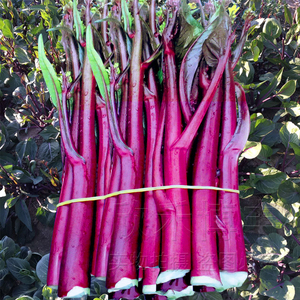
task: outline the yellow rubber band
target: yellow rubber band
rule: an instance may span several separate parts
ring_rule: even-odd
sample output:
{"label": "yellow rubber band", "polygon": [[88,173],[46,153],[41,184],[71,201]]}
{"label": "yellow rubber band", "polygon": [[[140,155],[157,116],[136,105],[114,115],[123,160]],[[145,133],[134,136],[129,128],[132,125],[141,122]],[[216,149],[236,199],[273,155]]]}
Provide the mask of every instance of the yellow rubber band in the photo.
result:
{"label": "yellow rubber band", "polygon": [[148,187],[134,189],[122,190],[107,194],[102,196],[98,196],[86,198],[81,198],[69,200],[60,203],[56,206],[58,207],[71,204],[73,203],[84,202],[93,201],[104,200],[108,198],[118,196],[124,194],[130,194],[144,192],[154,191],[161,190],[166,190],[175,188],[180,189],[202,190],[212,190],[230,192],[239,194],[239,190],[234,189],[224,188],[209,186],[200,186],[180,185],[168,185],[170,186]]}

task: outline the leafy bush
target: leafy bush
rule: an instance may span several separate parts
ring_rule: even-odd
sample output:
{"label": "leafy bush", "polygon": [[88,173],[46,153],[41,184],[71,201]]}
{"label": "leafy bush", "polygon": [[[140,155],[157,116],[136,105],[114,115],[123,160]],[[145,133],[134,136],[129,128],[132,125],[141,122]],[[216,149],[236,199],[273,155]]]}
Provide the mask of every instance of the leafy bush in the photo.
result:
{"label": "leafy bush", "polygon": [[4,237],[0,242],[0,298],[6,300],[15,299],[22,295],[32,296],[34,300],[42,299],[42,291],[43,287],[46,283],[47,274],[47,270],[49,255],[41,256],[40,254],[33,252],[27,247],[19,247],[10,237]]}
{"label": "leafy bush", "polygon": [[[61,8],[57,7],[54,1],[44,1],[43,5],[37,5],[32,1],[3,0],[0,4],[0,30],[0,122],[0,226],[1,236],[6,235],[13,236],[14,232],[19,242],[23,244],[29,241],[34,236],[31,219],[35,211],[39,220],[45,224],[52,225],[54,220],[55,202],[60,189],[60,178],[62,169],[57,115],[50,102],[39,67],[37,55],[37,37],[39,33],[49,37],[49,42],[45,45],[52,63],[58,62],[58,55],[60,47],[58,40],[61,35],[57,32],[46,33],[46,29],[55,26],[59,23]],[[27,226],[21,226],[20,221]]]}

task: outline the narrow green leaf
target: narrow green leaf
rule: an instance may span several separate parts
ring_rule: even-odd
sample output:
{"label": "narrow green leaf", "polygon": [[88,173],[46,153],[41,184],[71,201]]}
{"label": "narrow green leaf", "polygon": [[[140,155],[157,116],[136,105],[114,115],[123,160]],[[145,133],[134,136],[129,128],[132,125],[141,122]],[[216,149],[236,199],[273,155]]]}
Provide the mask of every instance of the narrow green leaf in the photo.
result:
{"label": "narrow green leaf", "polygon": [[291,12],[288,7],[286,3],[284,6],[284,15],[286,23],[289,23],[287,24],[292,25],[293,19]]}
{"label": "narrow green leaf", "polygon": [[282,86],[280,90],[277,92],[277,96],[278,96],[283,99],[287,99],[291,97],[295,92],[296,91],[296,87],[297,81],[295,80],[290,80]]}
{"label": "narrow green leaf", "polygon": [[86,37],[86,46],[88,58],[90,62],[91,66],[93,72],[101,94],[105,99],[105,89],[103,81],[104,83],[105,81],[106,87],[109,91],[109,86],[110,82],[109,77],[106,70],[102,60],[100,56],[96,51],[94,48],[93,42],[92,29],[90,23],[87,28]]}
{"label": "narrow green leaf", "polygon": [[76,39],[79,41],[83,39],[84,30],[84,26],[80,16],[79,12],[77,8],[77,0],[74,0],[73,3],[73,10],[74,20],[76,32]]}
{"label": "narrow green leaf", "polygon": [[127,5],[126,0],[121,0],[121,7],[123,19],[124,25],[124,29],[127,33],[130,29],[131,31],[133,17],[132,17],[130,13]]}
{"label": "narrow green leaf", "polygon": [[45,54],[44,47],[43,38],[41,34],[39,35],[38,46],[38,50],[39,62],[44,78],[45,81],[48,88],[53,105],[57,108],[57,101],[59,101],[56,96],[56,92],[55,89],[56,89],[60,97],[61,97],[62,92],[61,85],[58,79],[55,71],[53,66],[51,64],[47,58]]}

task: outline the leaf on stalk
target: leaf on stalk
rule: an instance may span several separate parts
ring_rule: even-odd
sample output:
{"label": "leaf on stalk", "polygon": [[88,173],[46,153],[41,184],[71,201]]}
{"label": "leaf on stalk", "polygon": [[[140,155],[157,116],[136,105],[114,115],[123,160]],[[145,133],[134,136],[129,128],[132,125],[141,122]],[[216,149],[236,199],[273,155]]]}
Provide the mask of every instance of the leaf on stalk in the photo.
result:
{"label": "leaf on stalk", "polygon": [[300,128],[292,122],[288,121],[282,126],[279,132],[279,137],[280,135],[281,140],[285,147],[288,147],[289,143],[293,143],[297,145],[299,145],[300,133]]}
{"label": "leaf on stalk", "polygon": [[252,196],[253,196],[254,192],[254,190],[252,186],[245,184],[241,185],[239,185],[239,188],[240,194],[239,194],[241,199],[246,199]]}
{"label": "leaf on stalk", "polygon": [[1,30],[3,35],[8,38],[14,39],[13,31],[13,27],[11,21],[8,19],[4,19],[0,18],[0,30]]}
{"label": "leaf on stalk", "polygon": [[80,16],[79,12],[77,8],[77,0],[74,0],[73,3],[73,10],[74,20],[76,32],[76,39],[79,41],[83,39],[84,30],[84,26]]}
{"label": "leaf on stalk", "polygon": [[260,102],[261,102],[269,97],[271,94],[280,83],[281,81],[284,68],[282,68],[273,78],[266,88],[260,92],[260,96],[258,100]]}
{"label": "leaf on stalk", "polygon": [[294,94],[296,90],[296,86],[297,82],[296,80],[291,80],[287,82],[280,88],[281,89],[277,92],[277,96],[278,96],[284,100],[289,98]]}
{"label": "leaf on stalk", "polygon": [[90,62],[91,66],[93,72],[98,86],[102,97],[105,99],[105,89],[104,82],[108,91],[110,82],[106,69],[100,56],[94,48],[93,43],[92,29],[90,23],[87,28],[86,37],[86,46],[88,58]]}
{"label": "leaf on stalk", "polygon": [[294,300],[300,300],[300,276],[298,276],[296,277],[291,280],[292,285],[293,284],[295,288],[295,295],[293,299]]}
{"label": "leaf on stalk", "polygon": [[18,60],[20,64],[26,64],[31,62],[31,61],[25,50],[20,47],[16,47],[15,49],[15,53],[16,57]]}
{"label": "leaf on stalk", "polygon": [[36,272],[38,277],[44,285],[45,284],[47,283],[47,276],[49,260],[49,254],[47,254],[42,257],[37,264],[36,268]]}
{"label": "leaf on stalk", "polygon": [[16,147],[16,151],[18,155],[20,160],[27,156],[32,160],[36,157],[37,149],[37,145],[35,141],[32,139],[30,138],[26,140],[19,142]]}
{"label": "leaf on stalk", "polygon": [[18,217],[26,226],[31,232],[32,230],[31,218],[24,198],[20,198],[19,201],[16,202],[15,207],[16,213]]}
{"label": "leaf on stalk", "polygon": [[295,288],[293,284],[289,281],[285,281],[280,283],[277,281],[280,276],[280,271],[277,267],[268,265],[268,266],[263,267],[260,272],[260,283],[259,292],[260,294],[265,296],[272,297],[272,299],[283,300],[293,300],[295,295]]}
{"label": "leaf on stalk", "polygon": [[292,148],[294,152],[295,156],[298,161],[300,161],[300,146],[299,146],[296,144],[291,142],[290,145]]}
{"label": "leaf on stalk", "polygon": [[281,184],[280,185],[278,189],[278,195],[282,200],[284,203],[291,204],[296,203],[300,201],[300,186],[290,180],[286,180],[288,181],[285,181]]}
{"label": "leaf on stalk", "polygon": [[50,162],[56,157],[60,154],[60,150],[61,150],[60,146],[57,140],[52,140],[52,139],[48,141],[41,144],[39,148],[38,155],[37,155],[39,159],[44,160],[48,162]]}
{"label": "leaf on stalk", "polygon": [[241,155],[243,157],[249,159],[253,159],[258,156],[261,151],[262,147],[262,144],[259,142],[257,142],[247,141],[245,148]]}
{"label": "leaf on stalk", "polygon": [[291,102],[283,102],[283,104],[287,113],[288,113],[294,117],[299,117],[300,115],[300,104],[298,104],[298,103],[294,101],[289,101]]}
{"label": "leaf on stalk", "polygon": [[290,25],[292,25],[293,19],[291,12],[288,7],[286,3],[284,6],[284,12],[285,22],[289,24]]}
{"label": "leaf on stalk", "polygon": [[273,18],[267,18],[265,21],[262,32],[263,32],[267,39],[272,40],[272,41],[280,36],[282,29],[280,23],[277,19]]}
{"label": "leaf on stalk", "polygon": [[258,238],[256,242],[252,245],[251,250],[253,258],[261,262],[269,263],[276,262],[280,261],[281,260],[288,254],[290,250],[286,247],[287,245],[287,241],[283,237],[276,233],[271,233],[267,236],[263,236]]}
{"label": "leaf on stalk", "polygon": [[53,105],[57,108],[57,101],[60,101],[60,99],[57,99],[56,92],[56,90],[60,98],[62,93],[61,85],[58,79],[55,71],[54,68],[51,64],[47,58],[45,54],[43,39],[42,35],[40,33],[38,43],[38,52],[40,68],[41,68],[44,78],[45,81],[48,88]]}
{"label": "leaf on stalk", "polygon": [[14,258],[9,258],[7,261],[7,266],[12,275],[18,280],[25,284],[31,284],[36,281],[35,280],[34,276],[33,276],[29,262],[25,260],[18,258],[12,257]]}
{"label": "leaf on stalk", "polygon": [[266,216],[274,228],[275,227],[276,229],[280,229],[286,224],[292,222],[294,218],[291,212],[288,211],[288,210],[272,201],[273,202],[267,203],[269,202],[262,202],[262,207],[264,215]]}

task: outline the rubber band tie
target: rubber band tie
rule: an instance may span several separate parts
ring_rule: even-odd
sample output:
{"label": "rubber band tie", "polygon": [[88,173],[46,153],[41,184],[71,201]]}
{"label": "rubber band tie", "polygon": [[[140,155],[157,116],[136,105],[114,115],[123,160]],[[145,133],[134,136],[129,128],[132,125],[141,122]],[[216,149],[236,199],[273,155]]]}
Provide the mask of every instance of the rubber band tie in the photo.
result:
{"label": "rubber band tie", "polygon": [[239,190],[227,188],[223,188],[210,186],[202,186],[180,185],[167,185],[169,186],[147,187],[134,189],[122,190],[111,193],[101,196],[97,196],[86,198],[81,198],[69,200],[62,202],[57,205],[57,207],[59,207],[67,205],[74,203],[83,202],[93,201],[104,200],[108,198],[118,196],[124,194],[130,194],[137,193],[154,191],[163,190],[174,189],[172,188],[181,189],[202,190],[208,190],[223,191],[228,192],[235,193],[239,194]]}

